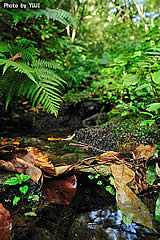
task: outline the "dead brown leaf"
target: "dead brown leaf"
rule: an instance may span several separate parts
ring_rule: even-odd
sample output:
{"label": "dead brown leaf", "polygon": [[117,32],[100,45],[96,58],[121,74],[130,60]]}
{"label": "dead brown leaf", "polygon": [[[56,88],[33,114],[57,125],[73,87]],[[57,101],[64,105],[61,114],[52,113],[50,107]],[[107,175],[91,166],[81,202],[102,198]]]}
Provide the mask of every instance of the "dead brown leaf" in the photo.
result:
{"label": "dead brown leaf", "polygon": [[41,151],[37,148],[33,147],[26,147],[25,149],[33,156],[35,161],[35,165],[39,167],[44,171],[48,173],[53,176],[55,175],[55,168],[51,161],[48,159],[48,155],[45,153]]}
{"label": "dead brown leaf", "polygon": [[122,182],[126,184],[130,182],[134,178],[135,174],[133,171],[124,164],[116,165],[115,164],[110,166],[112,173],[112,174],[114,177],[114,179]]}
{"label": "dead brown leaf", "polygon": [[136,158],[145,158],[143,159],[147,160],[152,157],[153,157],[157,148],[154,144],[154,146],[152,146],[148,144],[147,145],[145,144],[139,144],[141,145],[137,146],[134,152]]}
{"label": "dead brown leaf", "polygon": [[44,195],[48,201],[49,200],[52,203],[63,205],[69,204],[72,200],[75,195],[77,186],[77,180],[75,175],[69,176],[71,177],[56,180],[56,179],[53,180],[49,183],[44,186]]}
{"label": "dead brown leaf", "polygon": [[22,172],[27,175],[30,175],[32,180],[38,183],[38,182],[42,176],[42,173],[40,169],[29,163],[24,161],[25,160],[19,159],[21,158],[16,158],[15,162],[14,160],[14,165],[16,169],[19,173],[23,173]]}
{"label": "dead brown leaf", "polygon": [[149,228],[153,228],[151,217],[150,213],[148,209],[138,197],[132,191],[126,184],[120,181],[116,180],[112,180],[114,184],[116,189],[116,193],[117,207],[119,207],[123,214],[125,215],[134,221]]}
{"label": "dead brown leaf", "polygon": [[0,204],[0,240],[8,240],[11,232],[12,226],[12,221],[10,217],[10,212],[9,214],[8,210],[5,209],[1,203]]}
{"label": "dead brown leaf", "polygon": [[57,176],[61,174],[66,173],[74,169],[75,166],[73,165],[62,165],[55,167],[56,172],[56,176]]}

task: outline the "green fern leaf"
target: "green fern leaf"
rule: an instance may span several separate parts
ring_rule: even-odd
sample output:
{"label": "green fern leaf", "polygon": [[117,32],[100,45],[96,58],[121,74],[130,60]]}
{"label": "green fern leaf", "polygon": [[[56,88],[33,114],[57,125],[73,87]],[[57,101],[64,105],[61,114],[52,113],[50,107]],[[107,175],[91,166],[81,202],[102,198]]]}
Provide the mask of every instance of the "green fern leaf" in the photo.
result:
{"label": "green fern leaf", "polygon": [[34,76],[35,70],[27,65],[23,63],[20,63],[7,60],[3,59],[0,59],[0,65],[4,65],[5,64],[4,68],[3,69],[3,75],[9,67],[11,67],[17,72],[23,73],[27,75],[28,78],[32,80],[36,85],[37,83],[37,82]]}

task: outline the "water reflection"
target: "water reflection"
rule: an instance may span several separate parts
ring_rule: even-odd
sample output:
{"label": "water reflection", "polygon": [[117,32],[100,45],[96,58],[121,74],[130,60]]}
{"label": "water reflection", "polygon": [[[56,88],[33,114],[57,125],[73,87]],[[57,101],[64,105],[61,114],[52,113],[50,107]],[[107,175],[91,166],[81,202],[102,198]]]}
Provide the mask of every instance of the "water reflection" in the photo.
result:
{"label": "water reflection", "polygon": [[153,230],[147,228],[139,225],[133,222],[128,226],[122,221],[122,215],[123,217],[121,210],[116,210],[118,211],[113,212],[109,209],[105,209],[101,210],[93,211],[87,213],[87,224],[89,229],[98,230],[102,229],[107,233],[108,239],[114,240],[125,239],[131,240],[132,239],[144,239],[146,235],[148,239],[160,239],[156,237],[158,236],[153,237],[154,233]]}

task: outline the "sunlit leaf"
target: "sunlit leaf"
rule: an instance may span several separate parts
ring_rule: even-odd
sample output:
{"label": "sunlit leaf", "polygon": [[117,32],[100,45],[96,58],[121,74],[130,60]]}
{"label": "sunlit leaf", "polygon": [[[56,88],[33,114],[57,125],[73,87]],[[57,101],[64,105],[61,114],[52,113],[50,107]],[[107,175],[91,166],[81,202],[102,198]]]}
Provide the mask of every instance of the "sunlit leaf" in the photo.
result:
{"label": "sunlit leaf", "polygon": [[155,169],[158,176],[159,178],[160,176],[160,168],[158,164],[158,162],[156,162],[156,168]]}
{"label": "sunlit leaf", "polygon": [[3,184],[11,185],[15,185],[19,184],[19,181],[17,177],[13,177],[9,179],[4,182]]}
{"label": "sunlit leaf", "polygon": [[39,201],[39,196],[37,195],[28,195],[27,198],[28,200]]}
{"label": "sunlit leaf", "polygon": [[28,186],[26,185],[24,186],[23,186],[19,188],[20,192],[21,192],[25,195],[26,194],[28,190]]}
{"label": "sunlit leaf", "polygon": [[28,180],[31,176],[27,175],[24,175],[23,172],[20,176],[21,181],[24,182]]}
{"label": "sunlit leaf", "polygon": [[158,72],[154,72],[152,75],[152,80],[155,82],[153,83],[160,84],[160,69]]}
{"label": "sunlit leaf", "polygon": [[105,190],[109,192],[110,194],[115,195],[115,191],[113,187],[110,185],[109,185],[105,187]]}
{"label": "sunlit leaf", "polygon": [[148,111],[157,112],[158,109],[160,109],[160,103],[153,103],[149,105],[148,105],[147,109]]}
{"label": "sunlit leaf", "polygon": [[13,200],[13,206],[17,204],[20,200],[20,197],[15,196]]}
{"label": "sunlit leaf", "polygon": [[127,226],[131,225],[132,221],[132,219],[128,218],[126,215],[122,214],[122,220],[125,224]]}
{"label": "sunlit leaf", "polygon": [[98,180],[100,181],[97,181],[97,185],[103,185],[103,181],[102,180]]}
{"label": "sunlit leaf", "polygon": [[59,138],[51,137],[47,139],[49,140],[47,141],[58,141],[63,139],[61,138]]}
{"label": "sunlit leaf", "polygon": [[123,84],[125,86],[136,85],[134,84],[138,83],[139,79],[139,76],[137,75],[129,74],[124,81]]}
{"label": "sunlit leaf", "polygon": [[91,180],[95,178],[95,176],[90,174],[89,176],[88,174],[88,178]]}
{"label": "sunlit leaf", "polygon": [[36,217],[38,215],[34,212],[28,212],[23,215],[27,216]]}

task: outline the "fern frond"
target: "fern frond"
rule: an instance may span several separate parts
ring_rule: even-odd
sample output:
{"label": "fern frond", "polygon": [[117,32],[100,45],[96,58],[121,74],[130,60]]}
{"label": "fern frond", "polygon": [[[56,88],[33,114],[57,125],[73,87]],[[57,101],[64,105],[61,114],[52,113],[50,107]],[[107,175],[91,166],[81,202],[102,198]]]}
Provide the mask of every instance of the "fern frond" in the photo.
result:
{"label": "fern frond", "polygon": [[26,20],[31,17],[33,17],[37,18],[41,16],[45,16],[49,19],[52,19],[54,21],[58,21],[65,25],[71,25],[75,27],[77,27],[77,20],[68,12],[62,9],[55,9],[45,8],[47,9],[30,10],[30,9],[25,12],[26,18]]}
{"label": "fern frond", "polygon": [[32,62],[32,67],[34,68],[38,68],[40,67],[52,69],[63,70],[63,67],[56,63],[57,62],[46,60],[37,59]]}
{"label": "fern frond", "polygon": [[[61,95],[61,89],[65,81],[56,73],[54,69],[52,69],[55,65],[49,61],[44,61],[38,60],[34,61],[34,63],[32,67],[25,64],[11,61],[3,59],[0,59],[0,65],[4,65],[3,69],[3,73],[0,77],[0,94],[6,94],[6,108],[14,95],[18,95],[18,96],[22,95],[27,97],[31,99],[33,107],[39,104],[43,104],[43,109],[49,113],[53,113],[57,116],[60,105],[61,100],[62,102]],[[37,66],[35,67],[35,69],[33,66]]]}
{"label": "fern frond", "polygon": [[77,21],[75,17],[70,13],[64,10],[60,9],[53,9],[48,8],[44,9],[39,9],[35,10],[33,9],[29,9],[25,11],[20,9],[14,9],[14,11],[5,9],[0,9],[0,13],[12,16],[15,22],[15,26],[19,21],[22,21],[25,17],[25,20],[27,20],[34,17],[37,18],[43,16],[47,17],[49,19],[53,19],[53,21],[58,21],[65,25],[70,25],[76,27],[77,27]]}
{"label": "fern frond", "polygon": [[8,60],[4,59],[0,59],[0,65],[5,65],[3,69],[3,74],[5,73],[7,69],[11,67],[12,68],[13,68],[15,72],[18,72],[26,74],[28,78],[32,80],[36,85],[37,83],[37,82],[34,75],[35,71],[34,69],[23,63],[15,62]]}

